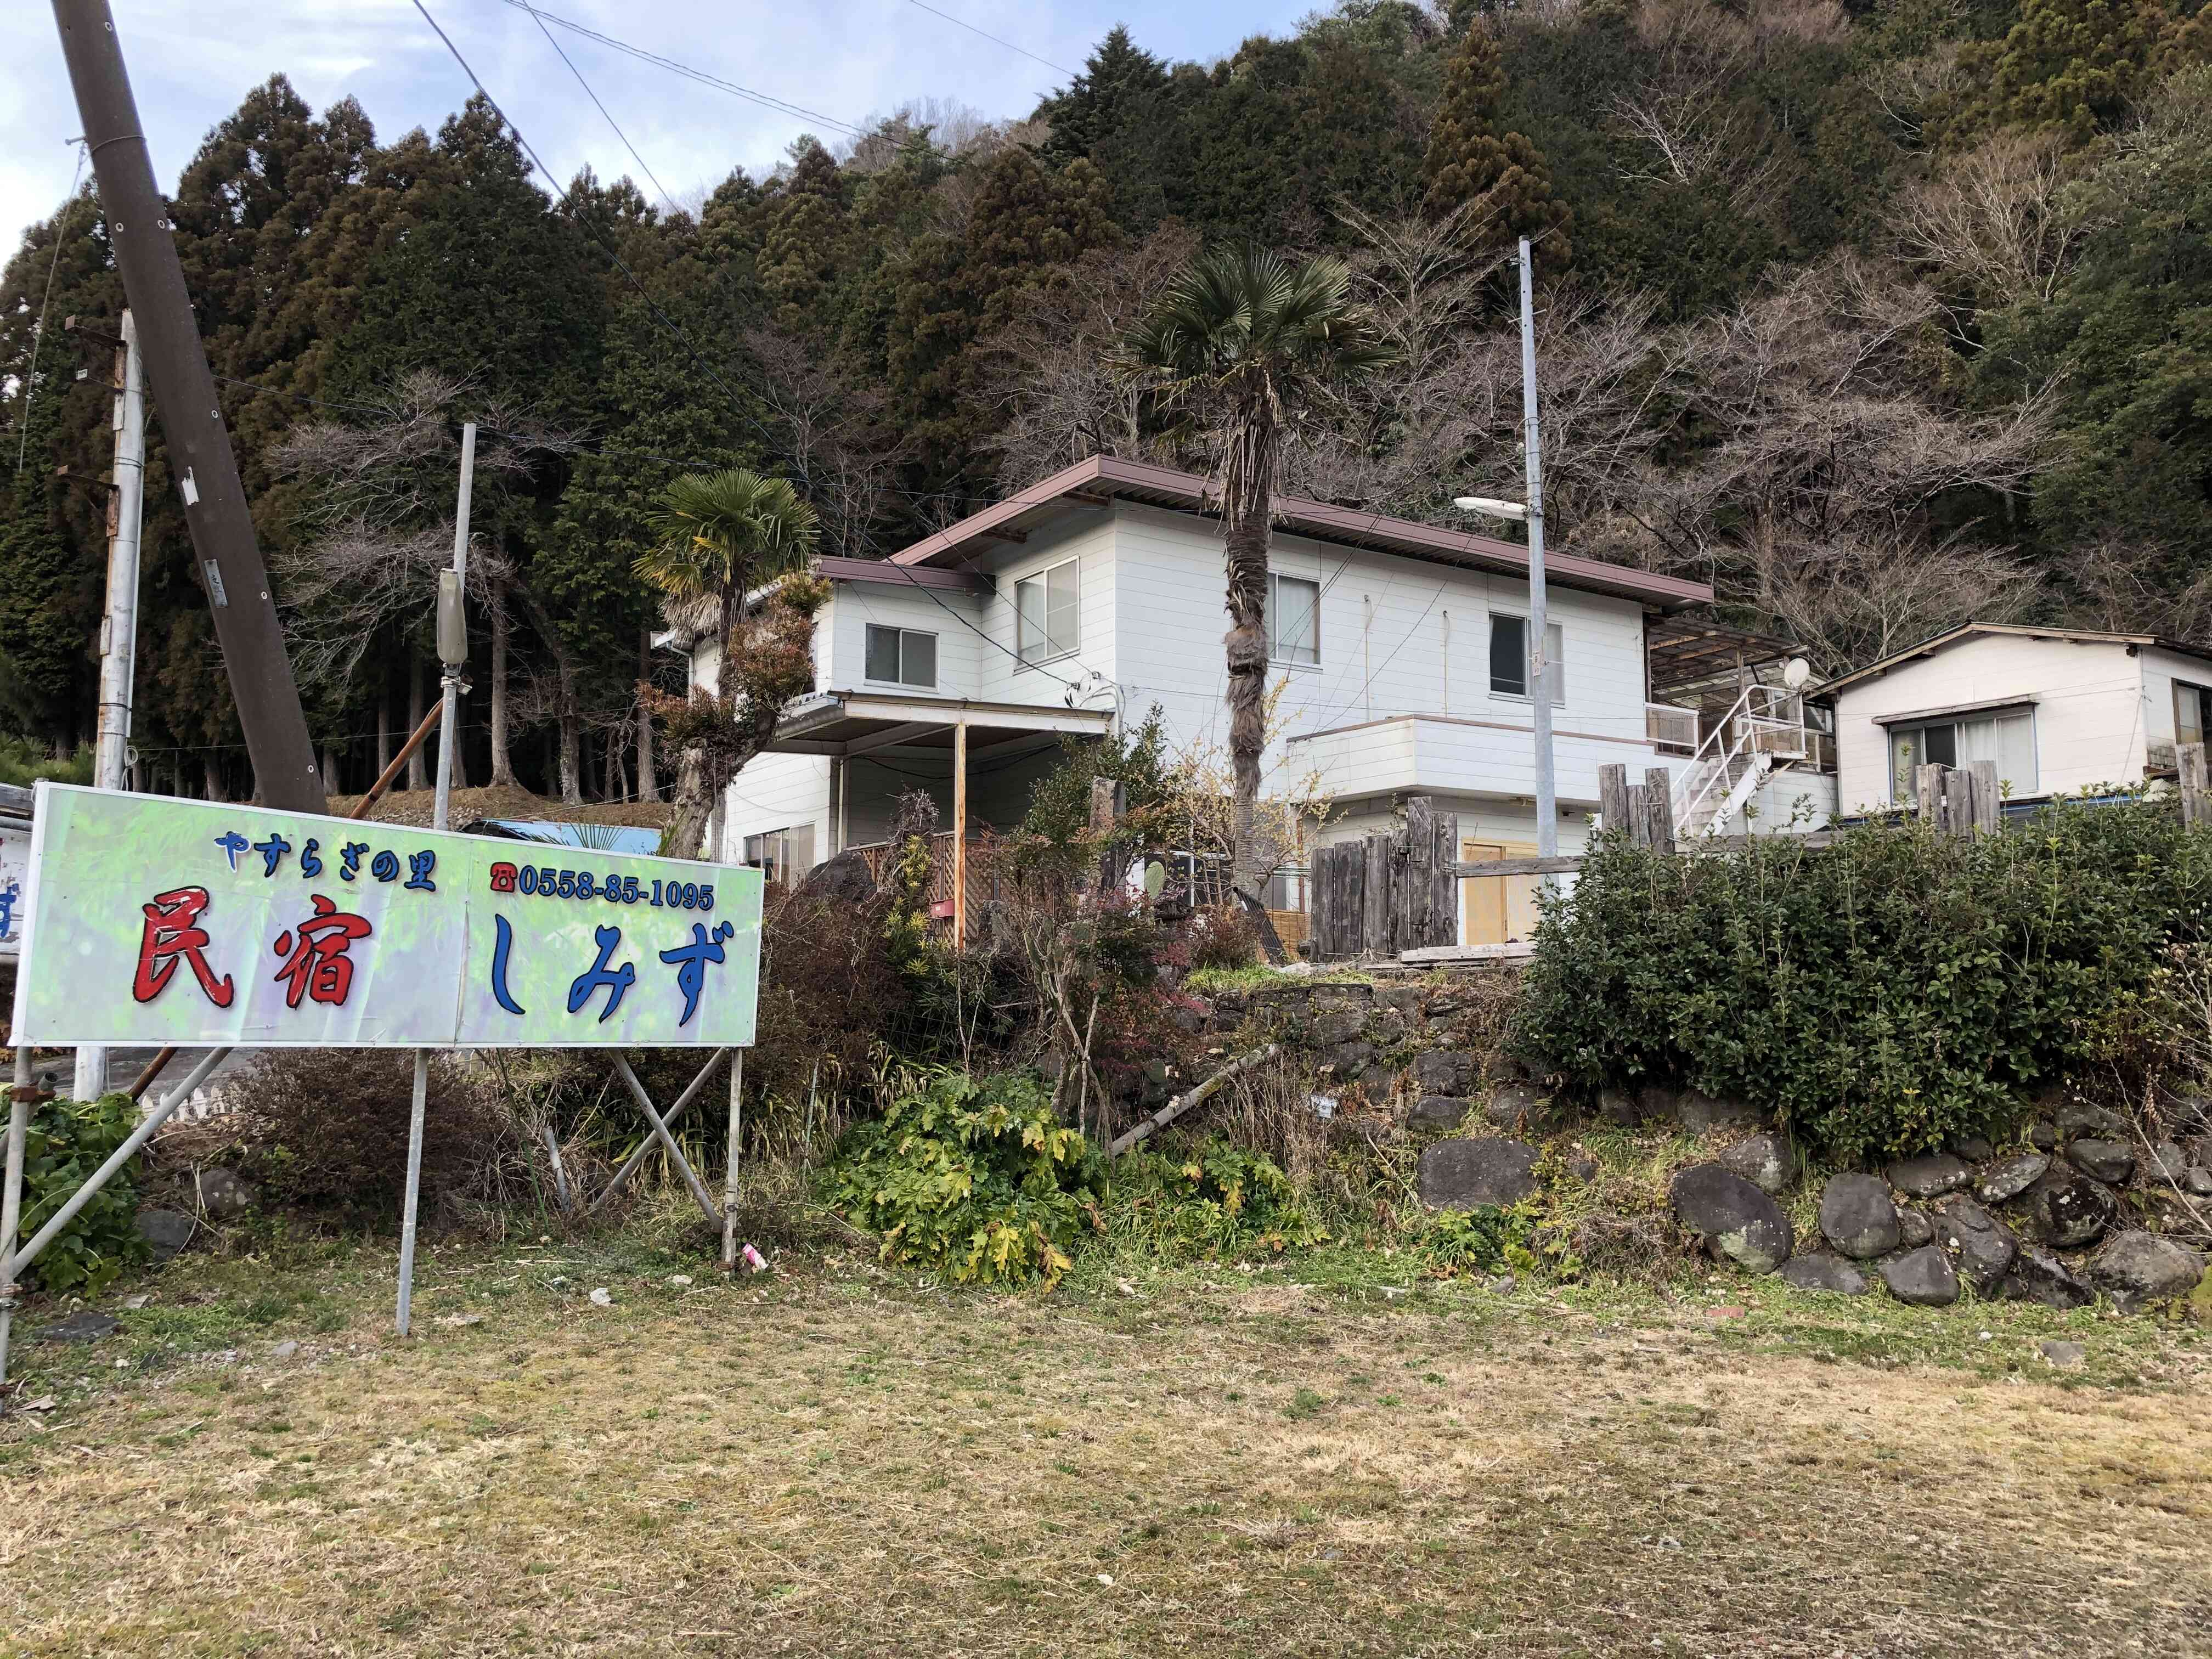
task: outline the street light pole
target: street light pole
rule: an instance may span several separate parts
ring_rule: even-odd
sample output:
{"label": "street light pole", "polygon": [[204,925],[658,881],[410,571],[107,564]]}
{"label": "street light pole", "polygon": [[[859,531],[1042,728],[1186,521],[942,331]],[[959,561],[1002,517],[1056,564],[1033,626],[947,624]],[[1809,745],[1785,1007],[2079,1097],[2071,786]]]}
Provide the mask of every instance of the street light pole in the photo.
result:
{"label": "street light pole", "polygon": [[1530,243],[1525,236],[1519,240],[1519,263],[1528,532],[1529,551],[1529,660],[1533,708],[1538,857],[1551,858],[1559,855],[1553,728],[1547,657],[1547,611],[1541,491],[1540,434],[1536,385]]}
{"label": "street light pole", "polygon": [[1537,849],[1540,858],[1558,856],[1557,815],[1542,505],[1540,434],[1536,386],[1530,243],[1525,237],[1519,241],[1519,264],[1524,422],[1525,503],[1471,495],[1455,498],[1459,509],[1527,524],[1529,551],[1529,606],[1527,665],[1532,706]]}

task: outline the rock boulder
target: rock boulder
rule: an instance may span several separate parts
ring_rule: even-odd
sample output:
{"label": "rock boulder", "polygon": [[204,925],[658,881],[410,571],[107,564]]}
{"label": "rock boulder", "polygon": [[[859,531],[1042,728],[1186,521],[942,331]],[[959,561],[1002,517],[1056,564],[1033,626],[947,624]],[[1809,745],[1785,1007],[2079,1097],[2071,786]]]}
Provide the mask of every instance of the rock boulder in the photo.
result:
{"label": "rock boulder", "polygon": [[2056,1164],[2032,1191],[2027,1202],[2032,1224],[2040,1241],[2057,1249],[2083,1248],[2103,1236],[2117,1218],[2119,1205],[2111,1190],[2099,1182]]}
{"label": "rock boulder", "polygon": [[197,1224],[193,1217],[177,1211],[164,1209],[150,1209],[139,1212],[135,1220],[140,1235],[148,1245],[153,1260],[157,1263],[168,1261],[180,1252],[189,1242]]}
{"label": "rock boulder", "polygon": [[1824,1252],[1793,1257],[1783,1264],[1778,1274],[1785,1283],[1801,1290],[1820,1291],[1851,1296],[1869,1294],[1869,1282],[1858,1267],[1839,1256]]}
{"label": "rock boulder", "polygon": [[1772,1199],[1753,1183],[1716,1163],[1692,1166],[1678,1173],[1670,1186],[1670,1196],[1675,1214],[1683,1225],[1703,1237],[1714,1252],[1757,1273],[1772,1273],[1790,1257],[1795,1243],[1792,1224]]}
{"label": "rock boulder", "polygon": [[1432,1208],[1508,1207],[1534,1195],[1540,1188],[1534,1173],[1537,1155],[1534,1147],[1501,1136],[1442,1140],[1425,1149],[1418,1165],[1417,1183],[1421,1201]]}
{"label": "rock boulder", "polygon": [[2084,1173],[2108,1185],[2124,1185],[2133,1176],[2136,1162],[2135,1153],[2128,1144],[2117,1140],[2090,1138],[2074,1140],[2066,1149],[2066,1158]]}
{"label": "rock boulder", "polygon": [[2047,1153],[2033,1152],[2009,1158],[1984,1172],[1976,1189],[1984,1203],[2004,1203],[2016,1197],[2033,1185],[2047,1171],[2051,1159]]}
{"label": "rock boulder", "polygon": [[2112,1236],[2087,1263],[2087,1273],[2091,1284],[2107,1293],[2124,1310],[2185,1293],[2194,1286],[2205,1270],[2205,1256],[2170,1239],[2140,1230],[2130,1230]]}
{"label": "rock boulder", "polygon": [[2069,1269],[2054,1253],[2033,1243],[2022,1242],[2000,1291],[2007,1299],[2029,1301],[2062,1310],[2085,1306],[2094,1300],[2094,1291]]}
{"label": "rock boulder", "polygon": [[1465,1118],[1469,1109],[1469,1103],[1466,1099],[1449,1096],[1430,1095],[1420,1097],[1408,1111],[1407,1125],[1409,1128],[1418,1131],[1455,1129]]}
{"label": "rock boulder", "polygon": [[1971,1171],[1961,1159],[1948,1153],[1939,1153],[1897,1161],[1889,1165],[1887,1174],[1891,1185],[1908,1197],[1922,1199],[1934,1198],[1965,1187],[1971,1182]]}
{"label": "rock boulder", "polygon": [[1850,1173],[1831,1176],[1823,1192],[1820,1210],[1820,1229],[1829,1242],[1844,1255],[1863,1260],[1881,1256],[1896,1248],[1902,1239],[1899,1214],[1886,1182],[1875,1176]]}
{"label": "rock boulder", "polygon": [[1784,1191],[1795,1168],[1795,1154],[1785,1137],[1774,1131],[1764,1131],[1753,1134],[1722,1153],[1717,1162],[1772,1196]]}
{"label": "rock boulder", "polygon": [[1474,1065],[1469,1055],[1453,1050],[1429,1050],[1416,1056],[1412,1067],[1413,1080],[1426,1094],[1465,1096],[1474,1079]]}
{"label": "rock boulder", "polygon": [[1954,1195],[1938,1207],[1938,1242],[1954,1256],[1960,1275],[1981,1295],[1991,1294],[2005,1278],[2017,1255],[2018,1242],[2011,1231],[1973,1200]]}
{"label": "rock boulder", "polygon": [[1949,1260],[1942,1250],[1931,1243],[1882,1262],[1880,1271],[1889,1291],[1898,1300],[1912,1305],[1938,1307],[1955,1304],[1960,1293],[1960,1282]]}
{"label": "rock boulder", "polygon": [[1701,1134],[1718,1129],[1754,1125],[1759,1120],[1757,1111],[1745,1102],[1730,1098],[1715,1097],[1694,1088],[1683,1091],[1676,1098],[1675,1115],[1682,1127],[1692,1133]]}

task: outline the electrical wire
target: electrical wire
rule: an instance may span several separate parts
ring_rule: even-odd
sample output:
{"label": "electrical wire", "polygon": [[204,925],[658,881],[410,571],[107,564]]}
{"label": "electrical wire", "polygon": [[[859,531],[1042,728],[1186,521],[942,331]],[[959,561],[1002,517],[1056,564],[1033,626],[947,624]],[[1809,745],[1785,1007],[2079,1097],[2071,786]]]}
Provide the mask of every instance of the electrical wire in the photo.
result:
{"label": "electrical wire", "polygon": [[676,74],[769,108],[822,124],[855,137],[865,137],[865,129],[839,118],[743,86],[681,62],[639,47],[534,6],[530,0],[503,0],[503,3],[514,7],[608,47]]}
{"label": "electrical wire", "polygon": [[945,21],[1072,78],[1079,78],[1079,72],[1042,57],[1021,46],[926,3],[924,0],[909,0],[910,3]]}
{"label": "electrical wire", "polygon": [[677,210],[676,201],[646,161],[552,33],[544,15],[524,0],[516,0],[538,24],[542,33],[639,167],[653,182],[672,210]]}
{"label": "electrical wire", "polygon": [[19,451],[15,471],[20,475],[26,459],[29,417],[37,385],[36,370],[64,239],[59,221],[75,204],[88,149],[83,138],[72,141],[79,149],[63,215],[57,217],[54,246],[37,322],[34,327],[31,360],[23,381],[23,406],[19,417]]}

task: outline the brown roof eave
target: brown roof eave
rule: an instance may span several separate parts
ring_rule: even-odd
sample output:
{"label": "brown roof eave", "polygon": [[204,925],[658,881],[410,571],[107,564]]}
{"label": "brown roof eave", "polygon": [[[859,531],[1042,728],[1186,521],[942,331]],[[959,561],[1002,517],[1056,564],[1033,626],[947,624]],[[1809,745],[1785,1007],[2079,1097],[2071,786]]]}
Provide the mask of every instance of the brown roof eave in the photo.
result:
{"label": "brown roof eave", "polygon": [[[1206,481],[1194,475],[1149,464],[1094,455],[891,556],[901,566],[932,564],[964,553],[972,557],[976,542],[1015,528],[1015,521],[1074,493],[1119,497],[1187,512],[1207,512]],[[1316,539],[1526,579],[1529,562],[1526,547],[1471,532],[1455,531],[1298,497],[1278,496],[1274,511],[1285,529]],[[1547,580],[1560,586],[1632,599],[1663,611],[1712,602],[1713,592],[1707,584],[1554,552],[1547,558]]]}

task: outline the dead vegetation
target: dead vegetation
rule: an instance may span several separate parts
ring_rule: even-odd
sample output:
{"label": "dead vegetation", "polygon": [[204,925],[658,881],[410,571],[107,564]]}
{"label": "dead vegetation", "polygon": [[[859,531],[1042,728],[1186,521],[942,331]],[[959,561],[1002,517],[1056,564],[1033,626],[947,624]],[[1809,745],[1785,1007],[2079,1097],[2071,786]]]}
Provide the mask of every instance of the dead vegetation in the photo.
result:
{"label": "dead vegetation", "polygon": [[[2089,1343],[2087,1373],[2053,1373],[2035,1350],[2044,1310],[1963,1307],[1953,1316],[1759,1300],[1492,1297],[1463,1285],[1329,1287],[1316,1270],[1084,1282],[1050,1299],[918,1292],[860,1267],[726,1286],[682,1257],[572,1245],[428,1256],[411,1343],[387,1336],[388,1257],[291,1274],[272,1315],[264,1268],[207,1264],[153,1284],[156,1302],[101,1351],[28,1346],[32,1386],[62,1403],[0,1423],[10,1522],[0,1550],[0,1618],[12,1650],[44,1653],[1431,1653],[2033,1655],[2200,1652],[2212,1567],[2212,1458],[2201,1349],[2142,1322],[2069,1327]],[[164,1334],[234,1355],[149,1364]]]}

